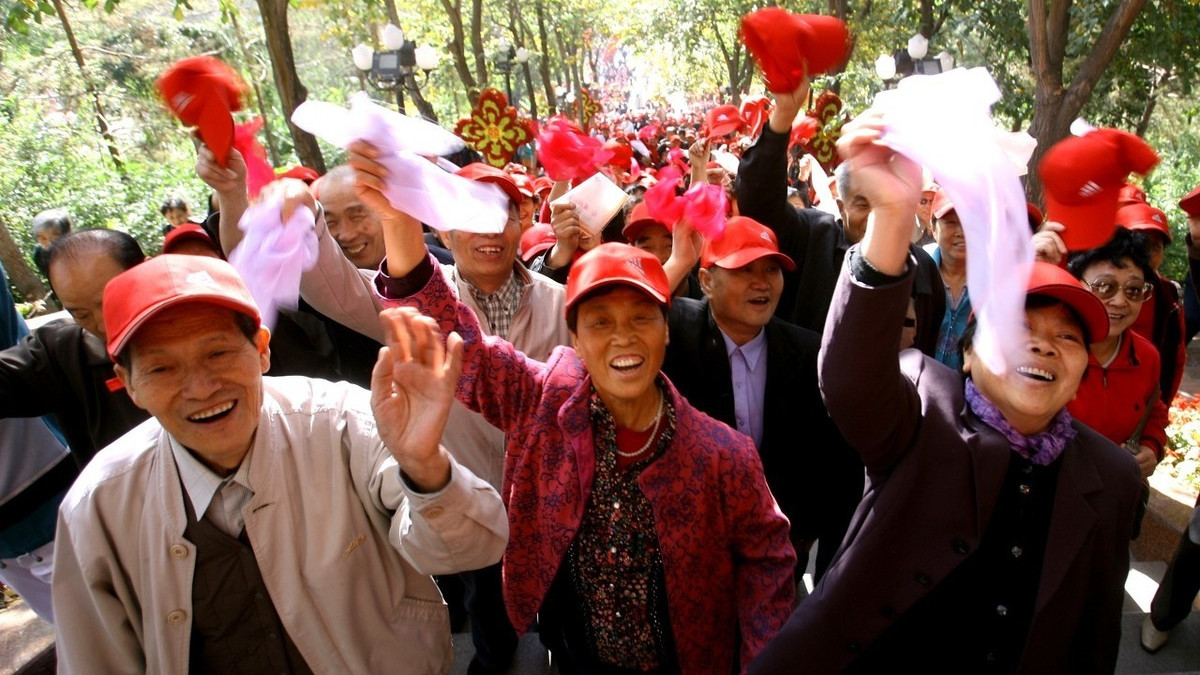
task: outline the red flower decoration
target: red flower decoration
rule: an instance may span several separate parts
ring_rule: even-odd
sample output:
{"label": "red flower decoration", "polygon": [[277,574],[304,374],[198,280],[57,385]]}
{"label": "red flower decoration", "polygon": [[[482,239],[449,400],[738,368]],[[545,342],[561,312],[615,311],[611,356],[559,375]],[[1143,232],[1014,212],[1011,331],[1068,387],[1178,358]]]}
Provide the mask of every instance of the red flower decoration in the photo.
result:
{"label": "red flower decoration", "polygon": [[668,166],[660,169],[657,173],[657,183],[648,189],[644,196],[644,202],[652,218],[672,228],[684,215],[684,205],[677,195],[677,189],[683,174],[676,166]]}
{"label": "red flower decoration", "polygon": [[651,217],[673,230],[675,224],[685,218],[694,229],[707,239],[716,239],[723,233],[728,199],[722,186],[701,183],[693,185],[681,196],[677,195],[677,189],[682,174],[674,165],[659,170],[657,183],[648,189],[644,197],[644,202]]}
{"label": "red flower decoration", "polygon": [[806,116],[815,120],[817,124],[817,131],[803,146],[806,152],[815,157],[827,173],[831,174],[840,162],[836,146],[843,124],[847,121],[842,114],[843,103],[838,95],[827,90],[817,98],[813,110],[807,111]]}
{"label": "red flower decoration", "polygon": [[580,124],[584,130],[589,129],[592,121],[602,109],[600,105],[591,95],[587,89],[582,89],[574,104],[574,116],[580,120]]}
{"label": "red flower decoration", "polygon": [[518,117],[516,109],[508,104],[507,97],[496,89],[490,88],[483,91],[470,117],[459,119],[454,132],[473,148],[482,153],[487,163],[500,169],[508,164],[518,147],[529,142],[533,138],[527,121]]}

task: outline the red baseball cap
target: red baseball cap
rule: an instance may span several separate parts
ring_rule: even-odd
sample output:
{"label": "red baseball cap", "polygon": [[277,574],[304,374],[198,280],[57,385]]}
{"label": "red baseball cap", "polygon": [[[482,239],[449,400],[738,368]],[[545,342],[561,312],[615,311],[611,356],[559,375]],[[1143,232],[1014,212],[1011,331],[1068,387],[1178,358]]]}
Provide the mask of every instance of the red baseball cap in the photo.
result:
{"label": "red baseball cap", "polygon": [[1121,226],[1134,231],[1154,232],[1165,237],[1167,244],[1173,240],[1167,217],[1163,211],[1143,202],[1135,202],[1119,208],[1116,215],[1116,223]]}
{"label": "red baseball cap", "polygon": [[632,286],[647,293],[660,304],[669,306],[671,291],[667,277],[658,259],[651,253],[626,244],[611,242],[602,244],[575,260],[569,271],[566,289],[565,308],[568,312],[582,297],[594,290],[603,286],[619,284]]}
{"label": "red baseball cap", "polygon": [[786,270],[793,271],[797,268],[792,259],[779,251],[775,235],[769,228],[750,218],[742,216],[734,216],[726,221],[722,234],[714,240],[704,240],[701,253],[701,267],[706,268],[716,266],[726,269],[738,269],[764,257],[774,257]]}
{"label": "red baseball cap", "polygon": [[276,178],[293,178],[304,182],[311,186],[316,180],[320,178],[320,174],[313,169],[303,166],[296,166],[288,170],[277,175]]}
{"label": "red baseball cap", "polygon": [[742,41],[758,63],[771,92],[791,92],[797,87],[805,74],[812,76],[823,73],[845,62],[849,54],[850,41],[846,25],[840,20],[832,16],[794,14],[778,7],[768,7],[746,14],[741,21]]}
{"label": "red baseball cap", "polygon": [[544,176],[537,177],[539,178],[534,179],[532,184],[533,190],[536,194],[540,194],[544,192],[548,192],[552,190],[554,185],[554,181],[548,177]]}
{"label": "red baseball cap", "polygon": [[171,253],[182,244],[189,241],[199,242],[207,246],[223,258],[224,254],[208,232],[202,226],[192,223],[186,223],[173,228],[166,234],[162,247],[162,254]]}
{"label": "red baseball cap", "polygon": [[213,57],[201,56],[181,60],[172,65],[156,82],[156,87],[169,109],[188,127],[197,127],[200,138],[212,152],[220,165],[224,167],[234,139],[234,125],[231,112],[241,110],[241,97],[246,88],[240,77],[230,66]]}
{"label": "red baseball cap", "polygon": [[503,190],[513,204],[519,205],[523,197],[512,176],[503,170],[481,162],[474,162],[459,169],[455,174],[475,181],[495,184]]}
{"label": "red baseball cap", "polygon": [[103,312],[107,333],[107,352],[114,361],[142,326],[163,310],[184,303],[205,303],[227,308],[253,318],[256,324],[262,322],[258,308],[249,290],[233,266],[222,260],[201,256],[165,254],[150,259],[123,272],[108,282],[104,289]]}
{"label": "red baseball cap", "polygon": [[522,197],[532,199],[535,193],[533,180],[526,173],[509,173],[510,178],[512,179]]}
{"label": "red baseball cap", "polygon": [[944,190],[935,190],[931,211],[931,215],[936,219],[940,219],[950,212],[955,210],[955,207]]}
{"label": "red baseball cap", "polygon": [[1200,186],[1198,186],[1190,192],[1179,202],[1179,206],[1184,212],[1193,217],[1200,216]]}
{"label": "red baseball cap", "polygon": [[1121,187],[1119,194],[1118,201],[1118,206],[1124,206],[1137,203],[1147,203],[1146,195],[1143,189],[1133,184],[1127,183]]}
{"label": "red baseball cap", "polygon": [[1086,340],[1090,343],[1100,340],[1107,336],[1109,331],[1109,321],[1107,311],[1103,303],[1077,279],[1064,269],[1050,263],[1034,262],[1027,286],[1027,296],[1037,295],[1050,297],[1060,301],[1073,310],[1083,323]]}
{"label": "red baseball cap", "polygon": [[521,258],[524,262],[528,263],[537,255],[553,247],[557,242],[552,226],[546,223],[538,223],[526,229],[521,235],[519,248]]}
{"label": "red baseball cap", "polygon": [[1159,157],[1151,147],[1134,134],[1114,129],[1095,129],[1082,136],[1069,137],[1051,147],[1037,168],[1043,182],[1048,219],[1065,225],[1062,237],[1069,250],[1085,250],[1102,245],[1110,239],[1115,226],[1115,216],[1120,191],[1131,171],[1144,175],[1158,163]]}
{"label": "red baseball cap", "polygon": [[622,229],[622,234],[628,243],[632,245],[640,232],[650,225],[656,224],[665,227],[669,232],[673,231],[671,227],[656,219],[650,214],[650,210],[645,201],[641,201],[634,207],[630,213],[628,221]]}
{"label": "red baseball cap", "polygon": [[715,106],[707,112],[705,126],[710,137],[722,137],[742,129],[745,123],[738,108],[731,104]]}

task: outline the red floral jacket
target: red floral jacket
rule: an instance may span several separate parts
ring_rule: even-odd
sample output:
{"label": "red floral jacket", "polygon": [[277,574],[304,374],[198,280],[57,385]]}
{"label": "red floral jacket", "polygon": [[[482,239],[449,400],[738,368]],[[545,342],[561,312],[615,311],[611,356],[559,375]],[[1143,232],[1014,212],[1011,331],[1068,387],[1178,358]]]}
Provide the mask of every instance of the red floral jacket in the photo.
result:
{"label": "red floral jacket", "polygon": [[[677,431],[663,455],[644,470],[637,481],[652,506],[664,568],[670,621],[682,673],[727,673],[742,669],[778,631],[793,610],[795,553],[788,540],[788,523],[768,489],[753,441],[693,408],[668,381],[668,391],[676,410]],[[572,348],[558,347],[545,364],[529,359],[502,339],[481,334],[474,312],[458,301],[440,274],[433,274],[424,289],[404,299],[384,299],[385,306],[412,306],[439,321],[444,336],[456,330],[465,341],[464,362],[456,397],[506,433],[506,466],[502,494],[509,511],[510,537],[503,563],[504,595],[511,622],[521,632],[532,624],[579,527],[594,478],[594,441],[589,406],[591,379]]]}

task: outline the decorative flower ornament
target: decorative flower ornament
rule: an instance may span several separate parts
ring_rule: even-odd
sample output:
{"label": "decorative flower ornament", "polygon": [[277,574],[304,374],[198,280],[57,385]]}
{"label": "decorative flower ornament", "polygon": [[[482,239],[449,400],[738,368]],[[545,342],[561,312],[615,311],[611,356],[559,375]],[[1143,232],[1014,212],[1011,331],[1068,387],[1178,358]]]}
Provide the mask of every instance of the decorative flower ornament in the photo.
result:
{"label": "decorative flower ornament", "polygon": [[840,162],[836,146],[843,124],[847,121],[842,114],[843,102],[836,93],[826,91],[817,97],[814,108],[805,114],[817,122],[817,130],[804,145],[805,151],[815,157],[827,173],[831,174]]}
{"label": "decorative flower ornament", "polygon": [[580,125],[585,131],[590,129],[593,119],[601,112],[602,108],[600,104],[593,98],[588,89],[582,88],[574,104],[574,116],[580,120]]}
{"label": "decorative flower ornament", "polygon": [[469,117],[459,119],[454,132],[466,141],[468,145],[482,153],[487,163],[498,168],[506,166],[518,148],[533,139],[528,122],[518,117],[516,109],[508,104],[506,95],[493,87],[482,92]]}

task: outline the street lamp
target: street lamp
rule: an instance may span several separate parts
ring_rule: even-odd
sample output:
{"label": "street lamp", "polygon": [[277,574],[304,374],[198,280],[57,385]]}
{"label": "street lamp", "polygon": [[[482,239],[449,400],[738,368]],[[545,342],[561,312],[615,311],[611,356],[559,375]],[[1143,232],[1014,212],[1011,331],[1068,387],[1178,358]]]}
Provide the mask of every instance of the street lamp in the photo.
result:
{"label": "street lamp", "polygon": [[875,63],[877,77],[884,81],[886,89],[894,86],[898,80],[913,74],[937,74],[951,70],[954,66],[954,57],[944,50],[932,58],[927,58],[929,43],[928,39],[918,33],[909,39],[905,48],[894,50],[891,55],[881,55]]}
{"label": "street lamp", "polygon": [[515,65],[528,63],[529,53],[526,48],[514,46],[505,39],[500,43],[501,53],[494,61],[496,69],[504,74],[506,91],[510,106],[517,107],[517,102],[513,96],[511,84],[511,74]]}
{"label": "street lamp", "polygon": [[406,114],[404,95],[406,90],[411,92],[422,114],[429,116],[432,110],[424,110],[428,105],[421,96],[414,75],[416,69],[422,70],[427,78],[431,70],[436,68],[439,56],[433,47],[427,45],[417,48],[413,40],[407,40],[401,28],[389,23],[381,32],[381,38],[385,51],[376,52],[368,45],[360,43],[351,50],[354,65],[376,89],[395,92],[399,111]]}

